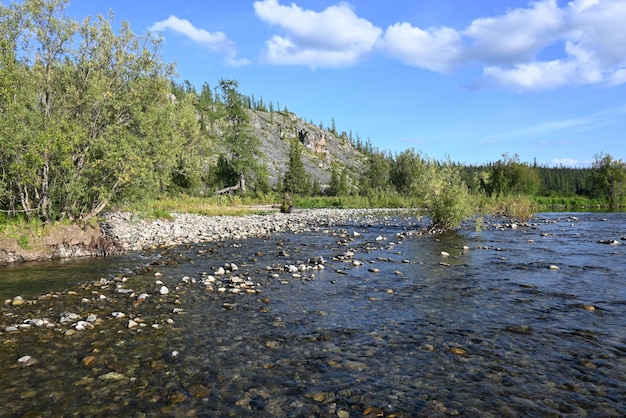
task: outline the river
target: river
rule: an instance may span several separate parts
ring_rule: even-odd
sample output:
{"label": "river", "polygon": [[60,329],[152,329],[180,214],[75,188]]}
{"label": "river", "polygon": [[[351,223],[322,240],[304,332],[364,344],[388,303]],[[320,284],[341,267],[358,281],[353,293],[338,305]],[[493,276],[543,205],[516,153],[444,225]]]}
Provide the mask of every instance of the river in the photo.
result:
{"label": "river", "polygon": [[192,245],[110,258],[25,265],[0,270],[0,298],[9,299],[21,294],[25,303],[4,304],[0,321],[0,416],[143,416],[435,417],[456,415],[466,417],[617,417],[626,416],[626,245],[626,213],[539,213],[525,226],[491,222],[480,232],[472,225],[438,235],[412,234],[423,226],[423,219],[391,216],[298,234],[276,234],[269,238]]}

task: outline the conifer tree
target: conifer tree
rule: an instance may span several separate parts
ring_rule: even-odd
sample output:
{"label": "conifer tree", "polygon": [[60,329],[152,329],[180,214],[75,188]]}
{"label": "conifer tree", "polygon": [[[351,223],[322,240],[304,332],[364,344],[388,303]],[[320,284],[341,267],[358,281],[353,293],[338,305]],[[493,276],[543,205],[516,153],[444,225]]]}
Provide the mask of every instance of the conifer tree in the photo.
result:
{"label": "conifer tree", "polygon": [[302,159],[302,147],[298,139],[292,139],[290,145],[289,160],[287,170],[285,174],[283,186],[285,192],[303,195],[309,193],[309,183]]}

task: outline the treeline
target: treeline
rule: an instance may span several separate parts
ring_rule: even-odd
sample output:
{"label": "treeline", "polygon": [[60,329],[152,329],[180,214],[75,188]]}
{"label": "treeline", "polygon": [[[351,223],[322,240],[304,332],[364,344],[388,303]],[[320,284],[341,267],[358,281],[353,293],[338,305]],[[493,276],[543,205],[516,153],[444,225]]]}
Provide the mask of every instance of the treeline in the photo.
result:
{"label": "treeline", "polygon": [[361,163],[350,167],[332,161],[329,184],[311,181],[302,161],[304,149],[298,138],[291,141],[286,171],[278,183],[270,185],[259,140],[250,128],[250,111],[268,112],[270,121],[274,112],[289,112],[286,107],[239,93],[237,80],[220,80],[215,89],[204,83],[198,91],[190,82],[174,83],[174,67],[161,61],[160,40],[149,34],[137,36],[124,21],[117,32],[113,30],[112,19],[100,16],[77,22],[64,15],[67,0],[26,0],[22,3],[0,6],[0,212],[5,217],[22,217],[50,222],[65,219],[87,221],[106,208],[175,193],[194,195],[229,193],[263,196],[299,195],[362,196],[374,204],[393,201],[428,208],[434,227],[453,228],[490,200],[510,197],[587,195],[613,206],[624,205],[626,179],[624,162],[600,153],[590,169],[540,167],[520,162],[518,157],[505,155],[500,161],[479,166],[466,166],[447,161],[436,161],[411,149],[395,154],[379,150],[351,133],[337,132],[334,118],[325,130],[352,147]]}

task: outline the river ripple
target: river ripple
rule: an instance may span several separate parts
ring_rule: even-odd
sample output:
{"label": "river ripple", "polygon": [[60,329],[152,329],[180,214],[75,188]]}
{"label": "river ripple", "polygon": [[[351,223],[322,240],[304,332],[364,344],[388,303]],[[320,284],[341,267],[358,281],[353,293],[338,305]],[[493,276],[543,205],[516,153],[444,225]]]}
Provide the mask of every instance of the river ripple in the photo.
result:
{"label": "river ripple", "polygon": [[[19,306],[3,306],[0,324],[0,415],[9,416],[407,416],[622,416],[626,414],[626,269],[624,245],[601,244],[626,237],[626,214],[577,214],[539,214],[529,226],[490,228],[477,234],[472,227],[439,235],[411,235],[421,224],[413,218],[380,218],[380,222],[352,223],[332,230],[292,234],[278,234],[269,238],[194,245],[131,256],[149,266],[130,270],[122,263],[127,280],[119,273],[34,298]],[[217,268],[234,262],[238,270],[215,276]],[[289,272],[285,266],[301,266],[298,272]],[[79,320],[91,324],[78,331]],[[44,318],[48,325],[33,321]]]}

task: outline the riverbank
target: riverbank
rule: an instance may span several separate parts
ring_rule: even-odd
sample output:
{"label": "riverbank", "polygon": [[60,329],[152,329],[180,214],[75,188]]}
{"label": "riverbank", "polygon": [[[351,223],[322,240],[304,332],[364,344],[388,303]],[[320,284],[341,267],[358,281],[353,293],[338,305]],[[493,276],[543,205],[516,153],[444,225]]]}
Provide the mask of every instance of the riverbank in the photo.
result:
{"label": "riverbank", "polygon": [[389,213],[406,213],[406,210],[375,209],[303,209],[287,213],[273,212],[261,215],[231,216],[208,216],[180,213],[171,213],[171,219],[147,220],[128,212],[111,212],[104,215],[99,225],[88,225],[82,228],[77,225],[66,225],[43,231],[38,237],[31,238],[26,245],[17,238],[4,237],[0,239],[0,266],[22,262],[69,258],[105,256],[131,251],[137,251],[160,247],[170,247],[184,244],[259,237],[265,237],[277,232],[290,232],[299,233],[333,226],[356,218],[373,217]]}

